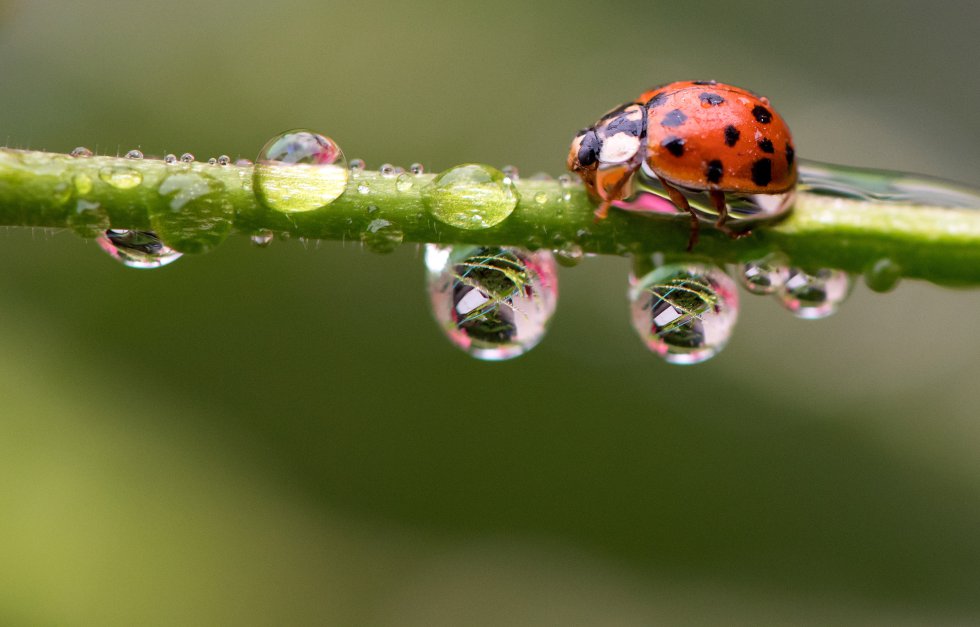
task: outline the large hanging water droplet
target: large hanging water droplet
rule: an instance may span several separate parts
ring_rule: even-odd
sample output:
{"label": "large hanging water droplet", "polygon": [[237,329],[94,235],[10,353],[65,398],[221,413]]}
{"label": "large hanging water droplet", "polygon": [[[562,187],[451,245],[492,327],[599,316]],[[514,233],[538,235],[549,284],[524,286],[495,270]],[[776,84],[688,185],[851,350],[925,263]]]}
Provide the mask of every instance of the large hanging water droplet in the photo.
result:
{"label": "large hanging water droplet", "polygon": [[494,361],[514,358],[533,348],[544,336],[557,304],[557,268],[552,254],[547,251],[531,252],[521,248],[464,246],[449,247],[430,244],[426,246],[425,259],[430,300],[436,320],[453,343],[476,358]]}
{"label": "large hanging water droplet", "polygon": [[332,139],[307,130],[293,130],[272,138],[262,149],[256,161],[253,177],[254,188],[259,199],[267,206],[275,210],[288,213],[312,211],[330,204],[344,192],[350,175],[343,152]]}
{"label": "large hanging water droplet", "polygon": [[362,243],[372,252],[380,254],[385,254],[393,252],[403,241],[404,234],[398,226],[387,220],[379,218],[371,221],[361,235]]}
{"label": "large hanging water droplet", "polygon": [[274,238],[274,232],[268,229],[263,229],[251,235],[250,240],[256,247],[264,248],[270,245]]}
{"label": "large hanging water droplet", "polygon": [[785,284],[776,294],[780,302],[797,317],[805,319],[817,319],[829,316],[836,312],[849,294],[851,286],[850,278],[843,270],[819,269],[814,275],[793,267]]}
{"label": "large hanging water droplet", "polygon": [[786,264],[784,256],[779,254],[771,254],[763,258],[743,264],[740,268],[739,277],[743,285],[749,292],[759,295],[766,295],[774,293],[784,285],[790,274],[790,269]]}
{"label": "large hanging water droplet", "polygon": [[139,185],[142,181],[142,174],[137,170],[123,166],[109,166],[100,169],[99,174],[100,179],[111,186],[117,189],[130,189]]}
{"label": "large hanging water droplet", "polygon": [[104,234],[110,228],[110,218],[99,202],[82,199],[78,199],[74,210],[70,212],[67,218],[67,224],[76,235],[87,239],[96,238]]}
{"label": "large hanging water droplet", "polygon": [[630,294],[633,327],[649,348],[672,364],[696,364],[711,358],[723,349],[729,340],[738,317],[739,304],[736,283],[719,268],[707,264],[685,263],[664,265],[633,281]]}
{"label": "large hanging water droplet", "polygon": [[158,187],[159,195],[170,198],[160,206],[150,207],[150,223],[155,232],[173,249],[186,253],[203,253],[211,250],[222,242],[229,234],[234,216],[234,206],[224,193],[223,183],[206,174],[190,171],[185,171],[168,175]]}
{"label": "large hanging water droplet", "polygon": [[181,253],[175,251],[162,243],[155,233],[144,231],[110,229],[96,239],[100,247],[116,260],[128,267],[142,269],[158,268],[169,264],[181,257]]}
{"label": "large hanging water droplet", "polygon": [[475,230],[493,227],[509,217],[518,203],[519,195],[511,179],[499,170],[483,164],[464,164],[449,169],[441,173],[421,190],[423,202],[433,217],[443,223],[460,229]]}

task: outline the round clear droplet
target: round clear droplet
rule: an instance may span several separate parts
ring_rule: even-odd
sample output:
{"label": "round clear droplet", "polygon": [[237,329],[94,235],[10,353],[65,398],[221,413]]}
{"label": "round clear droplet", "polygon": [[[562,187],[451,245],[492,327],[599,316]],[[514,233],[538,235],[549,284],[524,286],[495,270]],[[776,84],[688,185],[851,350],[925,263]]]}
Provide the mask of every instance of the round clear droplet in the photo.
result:
{"label": "round clear droplet", "polygon": [[790,274],[790,270],[782,255],[772,254],[761,259],[742,264],[740,268],[739,277],[743,286],[752,294],[763,295],[773,294],[784,285]]}
{"label": "round clear droplet", "polygon": [[791,268],[787,279],[782,288],[777,291],[776,295],[782,305],[798,317],[804,319],[820,319],[834,314],[846,299],[851,289],[851,280],[847,273],[841,270],[821,269],[812,274],[797,268]]}
{"label": "round clear droplet", "polygon": [[411,191],[415,184],[415,177],[407,173],[398,174],[396,181],[396,190],[400,192],[406,192]]}
{"label": "round clear droplet", "polygon": [[123,166],[108,166],[100,169],[99,174],[100,179],[111,186],[117,189],[130,189],[139,185],[142,181],[142,174],[137,170]]}
{"label": "round clear droplet", "polygon": [[370,222],[361,235],[361,240],[365,247],[372,252],[380,254],[387,254],[393,252],[402,242],[404,238],[404,234],[400,228],[395,224],[387,220],[378,218]]}
{"label": "round clear droplet", "polygon": [[212,157],[210,158],[209,158],[207,163],[210,165],[217,165],[217,158],[213,157]]}
{"label": "round clear droplet", "polygon": [[557,261],[560,265],[567,267],[573,267],[579,265],[584,257],[584,253],[582,247],[574,243],[569,243],[554,250],[554,254]]}
{"label": "round clear droplet", "polygon": [[124,158],[133,159],[143,159],[144,157],[143,153],[139,150],[135,149],[127,152]]}
{"label": "round clear droplet", "polygon": [[453,344],[479,359],[492,361],[510,359],[525,353],[539,343],[545,334],[557,304],[557,268],[552,254],[547,251],[532,252],[521,248],[464,246],[449,247],[430,244],[426,246],[425,259],[429,297],[436,320]]}
{"label": "round clear droplet", "polygon": [[466,230],[478,230],[495,226],[511,215],[519,200],[519,195],[512,181],[499,170],[483,164],[464,164],[449,169],[441,173],[421,190],[423,202],[433,217],[447,225]]}
{"label": "round clear droplet", "polygon": [[356,174],[361,172],[365,170],[366,166],[366,162],[362,159],[358,158],[355,158],[350,161],[349,169]]}
{"label": "round clear droplet", "polygon": [[93,152],[85,146],[80,146],[73,149],[70,153],[70,157],[89,157],[93,156]]}
{"label": "round clear droplet", "polygon": [[425,170],[423,164],[417,162],[411,164],[409,170],[412,174],[417,175],[423,174]]}
{"label": "round clear droplet", "polygon": [[737,288],[734,281],[722,270],[714,266],[696,263],[663,265],[638,279],[631,279],[630,297],[633,326],[648,348],[672,364],[697,364],[711,358],[723,349],[729,340],[738,317],[739,304]]}
{"label": "round clear droplet", "polygon": [[234,207],[224,192],[224,185],[218,180],[208,175],[190,170],[172,173],[163,180],[157,190],[166,202],[155,204],[149,208],[151,226],[156,234],[172,248],[184,253],[206,253],[224,241],[230,232],[234,215]]}
{"label": "round clear droplet", "polygon": [[272,230],[264,229],[251,235],[250,241],[256,246],[263,248],[271,244],[274,238],[274,234]]}
{"label": "round clear droplet", "polygon": [[164,162],[169,165],[173,165],[177,163],[178,163],[178,159],[176,155],[172,154],[167,154],[164,158]]}
{"label": "round clear droplet", "polygon": [[181,253],[175,251],[162,243],[155,233],[146,231],[123,230],[111,229],[99,236],[97,241],[101,248],[116,260],[128,267],[142,269],[149,269],[161,267],[169,264],[181,257]]}
{"label": "round clear droplet", "polygon": [[345,190],[350,173],[343,153],[340,148],[332,139],[308,130],[293,130],[272,138],[259,153],[254,170],[253,181],[256,194],[265,205],[275,210],[287,213],[312,211],[328,205],[339,197]]}
{"label": "round clear droplet", "polygon": [[229,165],[231,162],[231,158],[227,155],[220,155],[217,160],[218,165],[225,166]]}
{"label": "round clear droplet", "polygon": [[195,160],[195,156],[191,153],[183,153],[180,157],[180,161],[184,163],[193,163]]}
{"label": "round clear droplet", "polygon": [[872,290],[876,292],[883,293],[893,290],[898,284],[902,275],[902,268],[895,262],[887,258],[883,258],[876,261],[865,269],[864,278],[866,285]]}
{"label": "round clear droplet", "polygon": [[396,176],[396,170],[395,166],[389,163],[385,163],[380,166],[379,171],[382,177],[388,178]]}

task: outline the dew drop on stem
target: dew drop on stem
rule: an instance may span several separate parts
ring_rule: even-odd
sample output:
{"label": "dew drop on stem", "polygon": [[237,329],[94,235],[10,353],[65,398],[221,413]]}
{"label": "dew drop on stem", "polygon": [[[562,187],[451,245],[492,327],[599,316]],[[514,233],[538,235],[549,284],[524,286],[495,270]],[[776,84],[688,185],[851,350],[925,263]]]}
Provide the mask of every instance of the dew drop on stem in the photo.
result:
{"label": "dew drop on stem", "polygon": [[556,264],[551,252],[508,247],[444,246],[429,244],[426,248],[425,259],[429,297],[435,319],[452,343],[475,358],[492,361],[511,359],[525,353],[538,344],[544,336],[556,308],[558,292]]}
{"label": "dew drop on stem", "polygon": [[97,242],[103,250],[113,258],[127,267],[141,269],[149,269],[158,268],[169,264],[181,257],[181,253],[177,252],[165,245],[155,233],[147,231],[110,229],[98,237]]}
{"label": "dew drop on stem", "polygon": [[738,317],[739,306],[738,293],[735,283],[726,273],[716,266],[698,263],[665,264],[638,278],[631,278],[630,298],[632,321],[635,330],[648,348],[669,363],[684,365],[704,362],[719,353],[729,341]]}
{"label": "dew drop on stem", "polygon": [[421,190],[423,203],[433,217],[444,224],[466,230],[478,230],[493,227],[507,219],[517,206],[519,195],[512,181],[501,171],[484,164],[464,164],[448,169],[437,176]]}
{"label": "dew drop on stem", "polygon": [[851,279],[845,271],[830,269],[821,269],[811,274],[799,268],[791,268],[785,284],[776,292],[776,296],[782,305],[796,316],[803,319],[820,319],[834,314],[849,295],[851,287]]}
{"label": "dew drop on stem", "polygon": [[308,130],[299,129],[283,133],[269,140],[259,153],[253,173],[253,185],[258,198],[269,208],[286,213],[295,213],[315,210],[328,205],[344,193],[350,173],[343,151],[332,139]]}

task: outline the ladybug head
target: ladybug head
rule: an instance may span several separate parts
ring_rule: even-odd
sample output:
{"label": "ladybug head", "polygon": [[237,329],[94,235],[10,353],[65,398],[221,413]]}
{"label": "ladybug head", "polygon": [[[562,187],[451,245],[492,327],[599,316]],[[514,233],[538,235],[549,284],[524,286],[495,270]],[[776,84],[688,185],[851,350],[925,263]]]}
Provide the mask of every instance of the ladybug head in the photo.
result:
{"label": "ladybug head", "polygon": [[599,157],[602,147],[602,141],[593,126],[580,131],[573,140],[567,160],[568,169],[578,174],[588,186],[594,185],[595,174],[599,161]]}

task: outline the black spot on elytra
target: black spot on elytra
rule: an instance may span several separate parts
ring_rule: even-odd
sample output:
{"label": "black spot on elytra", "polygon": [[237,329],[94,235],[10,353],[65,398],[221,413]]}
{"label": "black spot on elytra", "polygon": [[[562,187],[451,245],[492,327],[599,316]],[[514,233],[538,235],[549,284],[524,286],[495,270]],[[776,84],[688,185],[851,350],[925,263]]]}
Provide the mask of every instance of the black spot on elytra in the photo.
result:
{"label": "black spot on elytra", "polygon": [[649,110],[655,108],[665,103],[667,99],[667,95],[664,93],[659,93],[653,97],[646,103],[646,106]]}
{"label": "black spot on elytra", "polygon": [[766,124],[771,123],[772,115],[770,111],[764,107],[760,105],[756,105],[752,110],[752,114],[759,123]]}
{"label": "black spot on elytra", "polygon": [[752,181],[758,186],[763,187],[769,184],[772,179],[772,160],[768,158],[761,158],[753,163],[752,170]]}
{"label": "black spot on elytra", "polygon": [[692,81],[693,86],[694,85],[716,85],[718,81],[712,80],[709,80],[705,81]]}
{"label": "black spot on elytra", "polygon": [[725,102],[724,98],[717,94],[712,93],[708,92],[704,92],[699,95],[699,98],[702,103],[706,103],[713,106],[718,105]]}
{"label": "black spot on elytra", "polygon": [[662,125],[668,127],[676,127],[682,125],[687,120],[687,116],[683,112],[678,109],[674,109],[664,116],[661,122]]}
{"label": "black spot on elytra", "polygon": [[740,131],[733,125],[728,125],[725,129],[725,143],[730,147],[734,146],[738,141],[740,137]]}
{"label": "black spot on elytra", "polygon": [[758,145],[761,150],[765,153],[774,153],[774,148],[772,142],[767,137],[758,141]]}
{"label": "black spot on elytra", "polygon": [[577,157],[578,163],[582,166],[589,166],[595,163],[599,152],[601,148],[601,142],[596,134],[594,130],[589,130],[583,135]]}
{"label": "black spot on elytra", "polygon": [[787,163],[790,166],[792,166],[795,158],[795,151],[792,145],[787,142],[785,151]]}
{"label": "black spot on elytra", "polygon": [[675,157],[681,157],[684,152],[685,140],[681,138],[670,136],[661,142],[661,146],[663,147]]}
{"label": "black spot on elytra", "polygon": [[719,183],[723,174],[723,165],[721,161],[716,159],[708,162],[705,173],[708,182],[713,183]]}

